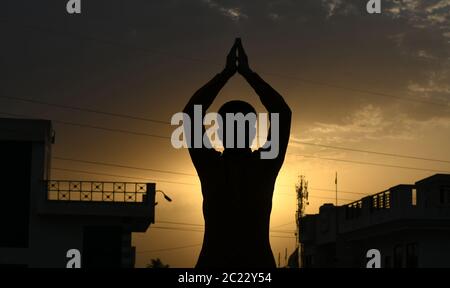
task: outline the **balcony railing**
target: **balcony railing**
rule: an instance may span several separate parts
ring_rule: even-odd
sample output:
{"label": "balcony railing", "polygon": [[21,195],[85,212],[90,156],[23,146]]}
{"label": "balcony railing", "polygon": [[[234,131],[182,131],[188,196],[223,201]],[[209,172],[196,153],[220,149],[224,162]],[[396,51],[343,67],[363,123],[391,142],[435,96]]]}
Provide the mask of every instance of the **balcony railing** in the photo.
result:
{"label": "balcony railing", "polygon": [[47,182],[47,199],[51,201],[67,201],[90,202],[129,202],[140,203],[145,202],[145,198],[147,193],[147,183],[115,182],[83,181],[52,180]]}
{"label": "balcony railing", "polygon": [[362,200],[358,200],[358,201],[353,202],[346,205],[345,208],[345,217],[347,220],[352,219],[354,219],[360,217],[362,214]]}
{"label": "balcony railing", "polygon": [[381,192],[371,196],[371,210],[372,212],[383,209],[390,209],[391,207],[391,192],[388,190]]}

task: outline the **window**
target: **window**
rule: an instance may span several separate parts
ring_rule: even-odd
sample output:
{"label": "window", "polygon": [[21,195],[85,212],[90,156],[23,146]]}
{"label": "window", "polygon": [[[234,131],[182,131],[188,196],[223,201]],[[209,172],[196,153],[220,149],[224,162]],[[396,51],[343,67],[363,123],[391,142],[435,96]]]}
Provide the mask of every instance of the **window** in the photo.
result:
{"label": "window", "polygon": [[362,205],[362,201],[358,201],[347,205],[345,211],[346,218],[347,220],[357,218],[361,216]]}
{"label": "window", "polygon": [[394,268],[402,268],[403,266],[403,247],[400,245],[398,245],[394,247]]}
{"label": "window", "polygon": [[387,191],[385,194],[385,208],[389,209],[390,207],[391,209],[391,195],[390,191]]}
{"label": "window", "polygon": [[412,192],[411,195],[411,204],[412,206],[416,206],[417,204],[417,191],[414,187],[411,191]]}
{"label": "window", "polygon": [[379,205],[378,207],[378,195],[374,195],[372,198],[372,210],[374,210],[378,209]]}
{"label": "window", "polygon": [[418,257],[417,244],[415,243],[408,243],[406,247],[406,267],[409,268],[417,268],[418,266]]}
{"label": "window", "polygon": [[390,191],[385,191],[383,192],[382,192],[372,196],[371,212],[382,209],[390,209],[391,207],[391,195]]}

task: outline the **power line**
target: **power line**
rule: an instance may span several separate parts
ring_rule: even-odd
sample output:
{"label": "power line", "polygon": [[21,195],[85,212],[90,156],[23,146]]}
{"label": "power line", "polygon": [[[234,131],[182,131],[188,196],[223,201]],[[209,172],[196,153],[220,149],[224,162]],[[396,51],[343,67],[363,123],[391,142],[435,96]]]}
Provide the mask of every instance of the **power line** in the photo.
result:
{"label": "power line", "polygon": [[[136,251],[136,254],[147,253],[164,252],[168,252],[177,250],[181,250],[183,249],[199,247],[203,245],[202,243],[198,243],[198,244],[187,245],[183,246],[171,247],[158,249],[150,250],[146,250]],[[290,239],[293,237],[286,237]],[[286,238],[284,237],[279,237],[282,238]],[[275,238],[277,238],[276,236]]]}
{"label": "power line", "polygon": [[83,170],[74,169],[70,169],[55,167],[50,168],[53,170],[65,172],[79,173],[84,174],[103,176],[114,177],[119,178],[123,178],[135,180],[151,181],[158,182],[173,184],[189,185],[193,186],[197,186],[197,184],[183,182],[171,181],[167,180],[153,179],[135,176],[129,176],[121,175],[106,173],[95,172]]}
{"label": "power line", "polygon": [[63,161],[65,161],[83,163],[88,164],[105,166],[112,167],[121,168],[132,169],[136,170],[147,171],[170,174],[188,176],[198,176],[194,174],[193,174],[171,171],[167,170],[163,170],[152,168],[148,168],[131,166],[120,164],[106,163],[108,162],[92,161],[85,160],[56,156],[51,158]]}
{"label": "power line", "polygon": [[270,230],[270,232],[276,233],[280,233],[293,234],[297,232],[293,230],[292,231],[288,230],[272,230],[274,229]]}
{"label": "power line", "polygon": [[[130,115],[104,111],[86,108],[60,104],[25,98],[3,96],[0,98],[51,106],[61,108],[100,114],[111,116],[151,122],[163,124],[169,124],[169,122]],[[339,89],[343,89],[355,92],[364,93],[396,98],[404,100],[413,101],[429,104],[437,105],[441,105],[443,104],[407,98],[389,94],[363,90],[354,88],[308,80],[306,79],[273,73],[270,73],[270,75],[281,77],[294,79],[312,84],[325,86]],[[362,152],[395,157],[408,158],[412,159],[450,163],[448,160],[442,160],[420,157],[364,150],[311,143],[301,142],[302,144],[357,152]],[[170,137],[138,132],[133,132],[126,130],[116,129],[77,123],[55,120],[55,122],[62,124],[103,130],[116,132],[127,133],[135,135],[169,139]],[[397,168],[418,170],[422,171],[443,172],[438,170],[426,169],[383,164],[338,159],[322,158],[315,156],[315,158],[336,161],[341,161],[351,163]],[[138,47],[130,47],[120,43],[116,43],[100,40],[89,36],[84,38],[91,40],[107,42],[107,44],[116,45],[128,48],[140,48]],[[183,60],[198,61],[206,62],[198,59],[189,59],[184,56]],[[147,49],[139,49],[147,52],[156,53],[155,51],[150,51]],[[3,22],[8,22],[8,20],[2,19]],[[82,35],[76,35],[74,36],[82,37]],[[304,157],[309,157],[305,155],[301,155]],[[164,53],[158,52],[159,55]],[[63,35],[67,36],[67,32]],[[42,31],[44,29],[38,29]]]}
{"label": "power line", "polygon": [[147,133],[143,132],[135,132],[133,131],[114,128],[111,128],[105,127],[79,123],[71,122],[56,120],[52,120],[53,122],[64,125],[77,126],[77,127],[94,129],[107,131],[110,132],[116,132],[120,133],[147,137],[165,139],[171,139],[171,137],[152,134]]}
{"label": "power line", "polygon": [[[180,172],[177,172],[169,170],[162,170],[151,168],[147,168],[131,166],[120,164],[115,164],[103,162],[95,161],[82,160],[78,159],[61,157],[55,156],[53,159],[65,161],[75,162],[88,164],[106,166],[120,168],[132,169],[136,170],[149,171],[163,173],[178,175],[193,176],[197,176],[196,174],[192,174]],[[334,190],[328,189],[308,188],[311,190],[331,192],[334,192]],[[361,195],[367,195],[366,193],[354,192],[345,191],[341,191],[339,192]],[[290,187],[290,185],[279,185],[281,186]],[[291,194],[294,195],[296,194]]]}
{"label": "power line", "polygon": [[[321,144],[305,142],[297,140],[290,140],[303,145],[307,145],[340,150],[373,154],[393,157],[420,160],[437,162],[446,163],[450,163],[450,160],[442,160],[430,158],[416,156],[382,152],[365,150],[352,148]],[[59,120],[51,120],[54,122],[59,124],[100,130],[140,136],[156,138],[165,139],[171,139],[171,137],[154,134],[147,133],[143,132],[137,132],[128,130],[113,128],[99,126],[74,122],[63,121]],[[409,169],[426,171],[435,172],[435,171],[442,172],[448,172],[429,169],[413,168],[408,168],[404,167],[404,169]],[[1,112],[3,114],[12,116],[17,117],[30,117],[25,115]],[[367,165],[383,166],[386,167],[384,164],[367,163]],[[395,167],[391,165],[388,167],[395,168]],[[358,164],[363,164],[363,162],[359,162]],[[308,157],[311,158],[312,156]]]}
{"label": "power line", "polygon": [[[196,177],[199,175],[190,173],[178,172],[170,170],[163,170],[152,168],[146,168],[127,165],[121,164],[116,164],[104,162],[96,161],[91,161],[79,159],[63,157],[56,156],[52,158],[57,160],[75,162],[88,164],[95,165],[106,166],[120,168],[132,169],[136,170],[149,171],[163,173],[178,175],[191,176]],[[311,187],[310,190],[322,191],[329,192],[334,192],[334,190],[330,189],[315,188]],[[362,195],[367,195],[366,193],[347,191],[344,190],[339,192],[344,193]],[[291,187],[291,185],[279,185],[285,187]]]}
{"label": "power line", "polygon": [[[309,190],[319,191],[330,192],[335,192],[335,189],[329,189],[312,187],[308,187]],[[367,195],[367,193],[359,192],[344,190],[339,190],[339,192],[348,194],[363,195]],[[284,187],[295,188],[295,184],[288,185],[286,184],[277,184],[280,186]],[[294,193],[292,193],[292,195],[297,195]]]}
{"label": "power line", "polygon": [[372,95],[379,96],[401,100],[405,101],[414,102],[442,107],[448,106],[448,103],[440,103],[429,101],[401,96],[385,93],[367,90],[354,88],[340,85],[327,83],[318,81],[309,80],[304,78],[300,78],[296,76],[290,76],[282,74],[274,73],[270,72],[265,74],[283,78],[295,80],[306,83],[314,85],[327,87],[337,89],[344,90],[357,93],[368,94]]}
{"label": "power line", "polygon": [[[170,230],[188,232],[204,232],[203,228],[202,230],[201,230],[185,228],[176,227],[158,226],[153,226],[150,228],[155,229]],[[270,235],[270,237],[281,238],[285,238],[289,239],[294,238],[296,237],[275,235]],[[275,233],[282,233],[280,232],[272,232]],[[296,232],[291,232],[294,233]]]}
{"label": "power line", "polygon": [[[158,223],[166,224],[177,225],[186,226],[190,226],[199,227],[203,228],[205,226],[202,224],[188,223],[184,222],[168,221],[156,221],[155,224],[160,224]],[[279,233],[287,233],[292,234],[290,233],[295,233],[295,231],[287,230],[272,230],[271,228],[270,232]]]}
{"label": "power line", "polygon": [[[127,49],[131,49],[145,52],[146,53],[155,54],[185,61],[190,61],[207,64],[219,65],[219,63],[211,61],[170,54],[138,46],[131,46],[123,43],[107,40],[85,35],[78,34],[68,31],[57,31],[48,27],[28,26],[22,25],[22,27],[26,29],[37,30],[49,34],[58,34],[64,37],[75,37],[77,38],[109,45]],[[448,106],[448,103],[440,103],[418,99],[400,96],[386,93],[354,88],[346,86],[327,83],[283,74],[270,72],[267,73],[263,71],[261,72],[272,76],[294,80],[314,85],[349,91],[351,92],[367,94],[397,99],[405,101],[414,102],[442,107]],[[2,18],[0,22],[17,25],[17,23],[13,23],[8,19]]]}
{"label": "power line", "polygon": [[450,163],[450,161],[448,160],[442,160],[430,158],[421,157],[415,156],[398,154],[394,153],[389,153],[374,151],[365,150],[352,148],[337,146],[328,145],[313,143],[296,140],[290,140],[298,144],[313,146],[326,148],[333,149],[350,151],[355,152],[359,152],[373,154],[387,156],[393,157],[404,158],[419,160],[430,161],[435,162]]}
{"label": "power line", "polygon": [[[103,162],[83,160],[78,159],[61,157],[56,156],[52,159],[67,161],[97,165],[113,167],[120,168],[132,169],[136,170],[149,171],[163,173],[178,175],[192,176],[196,177],[196,174],[192,174],[180,172],[177,172],[169,170],[163,170],[151,168],[145,168],[126,165],[120,164],[115,164]],[[331,189],[325,189],[315,188],[311,187],[310,190],[318,191],[331,192],[336,192]],[[342,193],[361,195],[367,195],[367,193],[356,192],[346,191],[339,191]],[[281,185],[279,186],[290,187],[290,185]],[[291,196],[296,194],[292,193]]]}
{"label": "power line", "polygon": [[450,171],[425,168],[422,168],[403,166],[386,164],[369,162],[362,161],[348,160],[343,159],[329,158],[311,155],[299,154],[290,154],[293,155],[298,156],[306,158],[313,158],[323,160],[334,161],[364,165],[375,166],[393,168],[414,170],[439,173],[445,172],[443,173],[450,173]]}
{"label": "power line", "polygon": [[[171,139],[171,137],[158,135],[154,134],[151,134],[143,132],[137,132],[128,130],[98,126],[95,125],[85,124],[74,122],[63,121],[59,120],[54,120],[53,118],[52,122],[63,125],[75,126],[76,127],[86,128],[100,130],[111,132],[115,132],[125,134],[139,136],[140,136],[163,139]],[[21,117],[30,118],[30,116],[28,115],[13,113],[6,112],[0,111],[1,114],[7,115],[15,117]]]}
{"label": "power line", "polygon": [[274,226],[273,228],[277,228],[293,224],[297,223],[294,221],[290,221],[290,222]]}
{"label": "power line", "polygon": [[[373,151],[352,148],[312,143],[296,140],[291,140],[292,141],[304,145],[314,146],[332,149],[351,151],[394,157],[437,162],[446,163],[450,163],[450,160],[442,160],[415,156],[398,154]],[[52,120],[56,123],[67,125],[75,126],[108,131],[113,132],[125,133],[134,135],[165,139],[171,139],[171,137],[152,134],[141,132],[136,132],[132,131],[113,128],[103,127],[93,125],[71,122],[56,120]],[[44,104],[47,105],[52,105],[65,108],[79,110],[84,110],[95,113],[96,110],[84,109],[69,106],[54,104]],[[119,117],[126,117],[131,118],[132,116],[128,117],[128,116],[107,112],[98,112],[107,115],[111,115],[115,116],[120,115]],[[170,124],[171,123],[158,120],[151,120],[152,121],[158,121],[158,123]],[[23,117],[18,114],[4,113],[9,115]],[[0,98],[12,98],[7,96],[0,96]],[[150,118],[145,120],[150,122]]]}
{"label": "power line", "polygon": [[[308,158],[314,158],[324,160],[344,162],[364,165],[385,167],[394,168],[422,171],[440,173],[444,172],[446,173],[450,173],[450,171],[425,168],[420,168],[403,166],[386,164],[368,162],[342,159],[328,158],[310,155],[298,154],[289,154],[292,155]],[[154,137],[164,139],[172,139],[169,137],[151,134],[140,132],[133,132],[128,130],[124,130],[120,129],[110,128],[78,123],[61,121],[57,120],[52,120],[56,123],[67,125],[80,126],[78,127],[97,129],[104,130],[108,131],[135,135],[139,136]],[[15,114],[3,112],[0,111],[1,114],[23,117],[18,115],[20,114]]]}
{"label": "power line", "polygon": [[[151,181],[158,182],[173,184],[188,185],[194,186],[198,186],[198,184],[182,182],[163,180],[156,179],[152,179],[141,177],[133,176],[129,176],[114,174],[106,173],[94,172],[83,170],[73,169],[54,167],[50,169],[57,171],[68,172],[85,174],[94,175],[105,176],[110,177],[123,178],[135,180]],[[327,197],[313,196],[309,196],[310,198],[325,199],[335,199],[333,198]],[[355,201],[355,199],[351,199],[341,198],[338,200],[349,201]],[[294,194],[282,193],[278,193],[276,194],[294,196]]]}
{"label": "power line", "polygon": [[[96,161],[91,161],[79,159],[63,157],[56,156],[52,158],[54,159],[64,161],[76,162],[94,165],[106,166],[120,168],[132,169],[137,170],[157,172],[178,175],[191,176],[195,177],[199,175],[190,173],[171,171],[173,170],[163,170],[151,168],[146,168],[127,165],[121,164],[116,164],[104,162]],[[329,189],[317,188],[311,187],[310,190],[330,192],[335,192],[335,190]],[[367,193],[356,192],[343,190],[340,193],[344,193],[360,195],[367,195]],[[291,185],[279,185],[285,187],[291,187]],[[294,193],[291,195],[295,195]]]}
{"label": "power line", "polygon": [[179,227],[175,227],[159,226],[158,226],[154,226],[150,227],[153,229],[170,230],[180,231],[193,232],[204,232],[204,230],[202,229],[183,228]]}
{"label": "power line", "polygon": [[8,96],[2,95],[0,98],[5,99],[24,102],[48,106],[71,110],[91,113],[128,119],[144,121],[153,123],[162,124],[170,124],[170,122],[143,117],[113,112],[104,111],[95,109],[80,107],[69,105],[58,104],[45,101],[26,98]]}
{"label": "power line", "polygon": [[[310,155],[298,154],[290,154],[293,155],[308,158],[314,158],[323,160],[336,161],[356,164],[374,166],[393,168],[406,169],[413,170],[430,172],[441,173],[441,172],[450,173],[450,171],[425,168],[410,167],[404,166],[385,164],[368,162],[351,160],[340,159],[332,158],[328,158]],[[122,133],[126,134],[165,139],[172,139],[169,137],[163,136],[141,132],[137,132],[126,130],[111,128],[97,126],[72,122],[69,122],[57,120],[53,120],[54,122],[59,124],[76,126],[86,128],[105,130],[105,131]],[[23,117],[23,115],[4,112],[0,112],[0,113],[17,117]]]}
{"label": "power line", "polygon": [[[368,162],[342,159],[328,158],[310,155],[298,154],[290,154],[293,155],[308,158],[314,158],[323,160],[336,161],[351,163],[365,165],[385,167],[394,168],[414,170],[430,172],[442,173],[440,172],[450,173],[450,171],[425,168],[410,167],[404,166],[385,164]],[[172,139],[168,137],[139,132],[132,132],[125,130],[109,128],[102,127],[83,124],[74,123],[59,121],[54,120],[57,123],[68,125],[72,125],[89,128],[98,129],[115,132],[131,134],[140,136],[153,137],[165,139]]]}
{"label": "power line", "polygon": [[[366,193],[360,192],[356,192],[343,190],[339,190],[339,193],[352,194],[358,195],[362,195],[366,196],[368,194]],[[335,193],[335,190],[331,189],[316,188],[312,187],[308,187],[308,190],[318,191],[331,192]]]}
{"label": "power line", "polygon": [[285,236],[271,235],[270,236],[270,237],[277,238],[292,239],[296,239],[296,237]]}
{"label": "power line", "polygon": [[[311,195],[309,195],[309,198],[314,198],[328,200],[328,199],[333,200],[335,200],[335,197],[326,197]],[[296,196],[295,194],[291,193],[284,193],[280,192],[282,193],[278,193],[275,195],[284,195],[293,197]],[[346,201],[352,201],[352,202],[356,200],[357,199],[340,198],[339,199],[339,200]]]}
{"label": "power line", "polygon": [[198,227],[204,227],[204,225],[202,224],[198,224],[182,222],[168,221],[156,221],[156,223],[170,224],[179,225],[193,226]]}
{"label": "power line", "polygon": [[136,251],[136,254],[145,253],[162,252],[178,250],[184,249],[197,247],[202,246],[202,243],[198,243],[200,244],[196,244],[183,246],[174,247],[166,248],[159,249],[149,250]]}

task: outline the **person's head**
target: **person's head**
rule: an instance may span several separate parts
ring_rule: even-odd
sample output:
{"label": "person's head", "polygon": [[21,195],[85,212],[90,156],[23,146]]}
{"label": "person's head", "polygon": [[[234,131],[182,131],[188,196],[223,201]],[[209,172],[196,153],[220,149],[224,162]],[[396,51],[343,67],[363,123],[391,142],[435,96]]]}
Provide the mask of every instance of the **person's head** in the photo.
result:
{"label": "person's head", "polygon": [[[256,110],[247,102],[237,100],[233,100],[226,103],[219,109],[218,113],[222,119],[221,126],[219,122],[219,133],[222,137],[221,139],[225,149],[231,148],[228,142],[234,142],[233,148],[250,148],[253,141],[256,135]],[[233,137],[234,141],[230,139],[227,143],[227,135]],[[232,126],[228,128],[227,124]],[[243,143],[244,147],[241,146]]]}

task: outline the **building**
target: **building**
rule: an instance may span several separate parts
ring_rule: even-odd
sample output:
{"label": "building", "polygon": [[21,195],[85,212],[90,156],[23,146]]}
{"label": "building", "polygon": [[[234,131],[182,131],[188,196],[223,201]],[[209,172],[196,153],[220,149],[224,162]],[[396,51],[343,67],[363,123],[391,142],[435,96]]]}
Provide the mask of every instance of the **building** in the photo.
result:
{"label": "building", "polygon": [[0,266],[15,267],[65,267],[70,259],[69,250],[76,249],[81,253],[81,267],[134,267],[135,249],[131,244],[131,232],[144,232],[154,220],[155,192],[155,183],[137,183],[85,181],[60,181],[51,179],[51,146],[54,141],[54,135],[50,121],[38,120],[0,119],[0,156],[2,168],[1,178],[0,217]]}
{"label": "building", "polygon": [[300,241],[303,246],[302,262],[304,267],[365,267],[369,259],[365,256],[369,249],[378,249],[380,253],[381,267],[450,267],[450,175],[444,174],[437,174],[417,182],[413,185],[398,185],[387,190],[374,195],[368,196],[349,204],[336,207],[331,204],[326,204],[321,207],[318,215],[307,215],[300,220]]}

